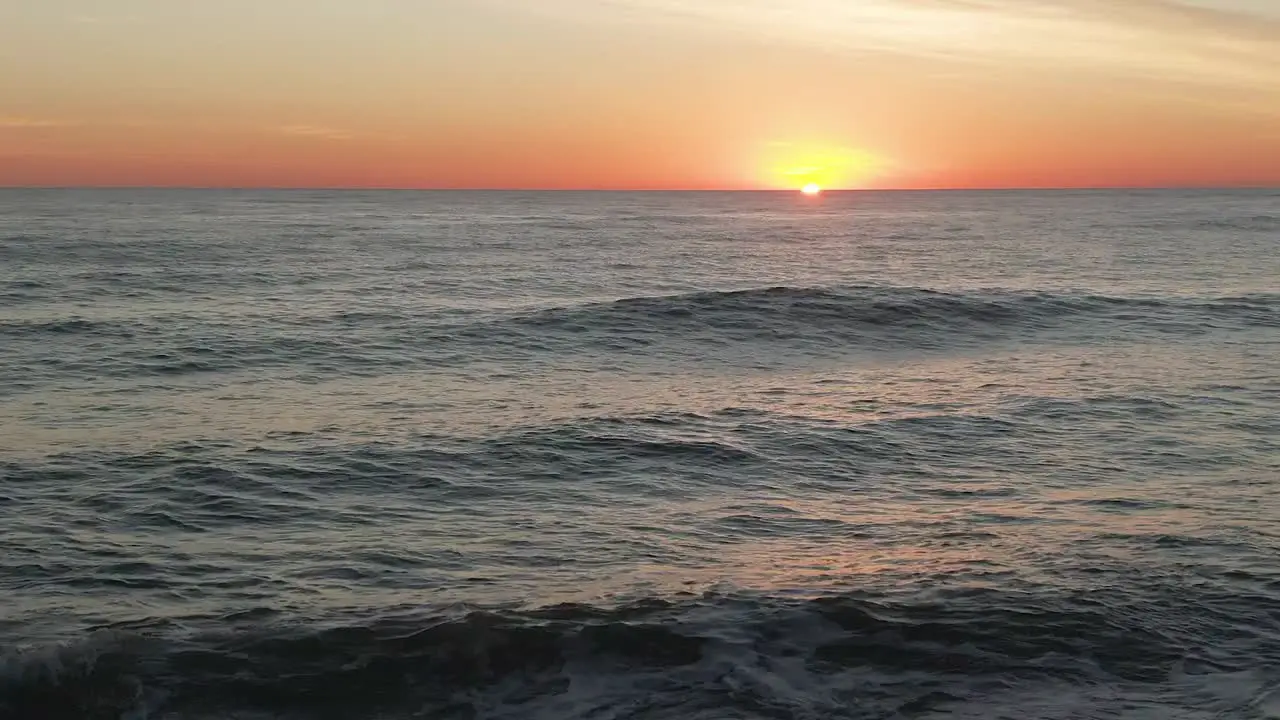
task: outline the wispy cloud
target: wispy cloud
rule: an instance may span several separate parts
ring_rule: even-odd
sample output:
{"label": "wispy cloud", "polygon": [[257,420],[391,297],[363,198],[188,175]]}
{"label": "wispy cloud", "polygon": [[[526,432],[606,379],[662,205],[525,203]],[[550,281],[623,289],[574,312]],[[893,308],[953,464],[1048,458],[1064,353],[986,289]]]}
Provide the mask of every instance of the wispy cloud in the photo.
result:
{"label": "wispy cloud", "polygon": [[352,139],[353,135],[348,131],[322,126],[300,124],[284,126],[277,129],[279,133],[290,136],[339,141]]}
{"label": "wispy cloud", "polygon": [[16,116],[0,116],[0,129],[39,129],[69,127],[77,124],[69,121],[43,118]]}
{"label": "wispy cloud", "polygon": [[112,13],[102,14],[76,13],[65,17],[66,21],[73,24],[98,26],[109,25],[117,26],[137,24],[143,22],[142,16],[116,14]]}
{"label": "wispy cloud", "polygon": [[727,29],[827,49],[897,53],[963,62],[1010,61],[1159,76],[1169,80],[1258,85],[1280,85],[1280,17],[1241,12],[1243,1],[1201,0],[1196,4],[1175,0],[601,0],[549,0],[541,9],[594,16],[674,21],[722,32]]}

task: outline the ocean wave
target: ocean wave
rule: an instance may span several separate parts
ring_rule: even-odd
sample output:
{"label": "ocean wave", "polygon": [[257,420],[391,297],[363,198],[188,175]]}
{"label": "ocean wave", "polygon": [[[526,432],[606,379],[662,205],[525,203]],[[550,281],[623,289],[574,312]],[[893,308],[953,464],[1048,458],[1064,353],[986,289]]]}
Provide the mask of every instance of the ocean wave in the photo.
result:
{"label": "ocean wave", "polygon": [[[56,319],[16,321],[0,321],[0,337],[43,339],[49,336],[75,335],[83,337],[134,338],[140,331],[145,332],[146,328],[134,323],[91,319],[78,317]],[[153,331],[153,335],[160,334]]]}
{"label": "ocean wave", "polygon": [[1078,317],[1156,322],[1183,314],[1237,315],[1243,324],[1262,319],[1274,321],[1280,306],[1280,295],[1263,294],[1214,298],[1153,298],[1037,292],[1000,291],[953,293],[921,288],[861,286],[821,288],[779,286],[735,291],[701,292],[668,296],[626,298],[609,303],[548,310],[517,321],[533,327],[573,332],[601,329],[667,331],[684,326],[775,335],[800,327],[818,327],[834,334],[852,328],[935,328],[961,332],[985,326],[1045,326]]}
{"label": "ocean wave", "polygon": [[1218,218],[1202,219],[1194,224],[1199,228],[1214,231],[1241,231],[1266,232],[1280,229],[1280,214],[1261,214],[1244,215],[1228,218]]}
{"label": "ocean wave", "polygon": [[[1186,589],[1144,601],[1106,592],[1066,595],[1028,590],[1024,592],[972,589],[903,601],[852,594],[800,599],[741,593],[642,599],[620,606],[558,605],[525,610],[456,608],[432,615],[402,608],[323,620],[288,617],[266,609],[175,622],[149,621],[98,629],[79,643],[9,652],[0,659],[0,708],[7,716],[115,720],[144,707],[161,717],[190,718],[253,712],[276,718],[486,717],[505,718],[881,718],[943,713],[1002,715],[998,695],[1014,690],[1058,693],[1062,718],[1089,709],[1116,712],[1141,704],[1245,718],[1277,679],[1280,645],[1263,635],[1224,631],[1209,621],[1232,617],[1237,627],[1252,622],[1267,626],[1276,604],[1238,603],[1228,594]],[[1233,697],[1206,697],[1199,679],[1233,673],[1250,675]],[[1063,690],[1071,688],[1106,708],[1072,707]]]}
{"label": "ocean wave", "polygon": [[1158,298],[999,290],[954,293],[922,288],[861,286],[825,287],[778,287],[634,297],[608,302],[559,307],[497,319],[471,320],[461,325],[436,327],[419,336],[436,347],[464,351],[482,346],[531,360],[542,353],[596,353],[618,361],[638,357],[764,365],[784,363],[794,355],[826,356],[850,353],[947,350],[998,342],[1034,342],[1048,334],[1127,338],[1144,335],[1194,335],[1216,330],[1243,331],[1280,326],[1280,295],[1262,294],[1208,298]]}
{"label": "ocean wave", "polygon": [[[1033,342],[1045,333],[1127,338],[1143,334],[1187,334],[1280,327],[1280,295],[1265,294],[1212,298],[1152,298],[1003,291],[952,293],[916,288],[855,286],[842,288],[781,287],[631,298],[498,316],[460,318],[389,309],[300,318],[256,318],[250,323],[213,322],[190,316],[145,317],[127,320],[85,318],[0,321],[0,336],[44,359],[44,374],[121,378],[244,371],[255,368],[293,368],[312,377],[382,374],[416,368],[453,367],[475,361],[525,362],[576,355],[608,363],[651,361],[682,363],[724,362],[773,367],[802,359],[881,351],[934,351],[998,342]],[[74,352],[63,352],[62,344],[74,343]]]}

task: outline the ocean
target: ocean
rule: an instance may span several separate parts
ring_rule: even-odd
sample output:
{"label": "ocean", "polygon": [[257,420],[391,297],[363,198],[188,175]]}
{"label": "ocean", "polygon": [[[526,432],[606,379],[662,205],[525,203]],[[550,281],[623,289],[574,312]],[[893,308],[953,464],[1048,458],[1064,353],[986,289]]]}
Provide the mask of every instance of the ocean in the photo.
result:
{"label": "ocean", "polygon": [[754,193],[0,190],[0,718],[27,720],[544,720],[1280,718],[1280,190]]}

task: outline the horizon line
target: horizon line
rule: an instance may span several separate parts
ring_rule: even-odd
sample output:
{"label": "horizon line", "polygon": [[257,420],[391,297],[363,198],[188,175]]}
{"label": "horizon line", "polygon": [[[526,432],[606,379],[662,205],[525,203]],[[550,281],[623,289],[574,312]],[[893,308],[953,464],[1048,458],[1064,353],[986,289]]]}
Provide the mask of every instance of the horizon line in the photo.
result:
{"label": "horizon line", "polygon": [[[800,194],[800,188],[744,188],[568,187],[558,188],[536,187],[423,187],[401,186],[344,186],[340,185],[306,186],[273,185],[268,186],[196,185],[0,185],[0,191],[13,190],[103,190],[250,191],[274,191],[291,192],[314,191],[353,192],[389,191],[396,192],[512,192],[533,193],[537,192],[664,193],[757,193]],[[947,186],[925,187],[841,188],[822,188],[822,194],[841,193],[912,192],[990,192],[1144,190],[1160,191],[1177,190],[1280,190],[1280,183],[1275,184],[1171,185],[1074,185],[1052,186],[987,186],[967,187]]]}

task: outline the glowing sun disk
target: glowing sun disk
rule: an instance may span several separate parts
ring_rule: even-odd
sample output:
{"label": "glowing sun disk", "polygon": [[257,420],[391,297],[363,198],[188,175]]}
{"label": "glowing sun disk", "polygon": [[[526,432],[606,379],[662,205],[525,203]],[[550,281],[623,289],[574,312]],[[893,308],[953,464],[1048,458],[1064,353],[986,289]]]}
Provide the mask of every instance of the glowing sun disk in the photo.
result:
{"label": "glowing sun disk", "polygon": [[[820,194],[823,188],[847,188],[863,186],[877,177],[887,164],[885,160],[866,150],[834,144],[777,141],[766,144],[760,157],[763,185],[780,189],[805,189],[812,185]],[[806,194],[814,194],[806,190]]]}
{"label": "glowing sun disk", "polygon": [[807,195],[816,195],[821,192],[821,188],[818,184],[814,183],[809,183],[802,187],[802,192]]}

